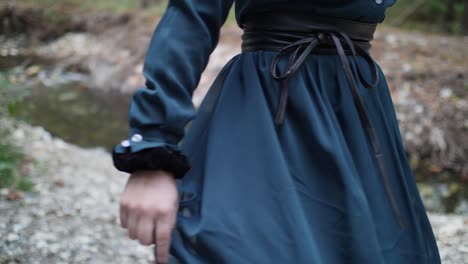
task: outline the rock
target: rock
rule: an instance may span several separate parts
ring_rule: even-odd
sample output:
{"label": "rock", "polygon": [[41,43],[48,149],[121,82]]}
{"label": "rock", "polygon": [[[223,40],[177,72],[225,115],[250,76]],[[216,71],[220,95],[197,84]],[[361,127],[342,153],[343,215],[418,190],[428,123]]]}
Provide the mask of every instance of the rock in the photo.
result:
{"label": "rock", "polygon": [[14,242],[18,240],[19,238],[18,234],[14,233],[10,233],[9,235],[8,233],[7,240],[9,242]]}
{"label": "rock", "polygon": [[452,89],[448,88],[449,87],[445,87],[441,89],[440,93],[440,97],[444,99],[451,97],[453,94],[453,93]]}
{"label": "rock", "polygon": [[468,215],[468,201],[466,200],[464,200],[460,202],[454,211],[454,213],[462,215]]}
{"label": "rock", "polygon": [[385,41],[390,44],[393,45],[395,45],[397,43],[398,39],[396,35],[392,34],[389,34],[385,36]]}
{"label": "rock", "polygon": [[23,193],[19,191],[13,190],[12,190],[8,192],[5,197],[6,199],[11,201],[15,200],[19,200],[19,199],[23,198]]}
{"label": "rock", "polygon": [[431,214],[430,213],[429,217],[436,236],[442,261],[442,263],[446,263],[455,264],[464,263],[468,256],[468,216],[432,214]]}
{"label": "rock", "polygon": [[35,76],[41,71],[41,67],[37,65],[33,65],[35,66],[31,66],[27,68],[25,72],[26,72],[26,74],[30,77]]}

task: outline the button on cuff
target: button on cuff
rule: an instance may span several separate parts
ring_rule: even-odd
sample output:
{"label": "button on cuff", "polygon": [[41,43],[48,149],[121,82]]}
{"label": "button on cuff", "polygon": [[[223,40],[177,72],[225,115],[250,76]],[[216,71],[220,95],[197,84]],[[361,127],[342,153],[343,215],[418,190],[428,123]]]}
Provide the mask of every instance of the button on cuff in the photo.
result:
{"label": "button on cuff", "polygon": [[125,140],[121,142],[121,146],[125,147],[129,147],[130,145],[130,141],[129,140]]}
{"label": "button on cuff", "polygon": [[136,142],[141,142],[143,140],[143,136],[140,134],[135,134],[131,137],[131,141]]}

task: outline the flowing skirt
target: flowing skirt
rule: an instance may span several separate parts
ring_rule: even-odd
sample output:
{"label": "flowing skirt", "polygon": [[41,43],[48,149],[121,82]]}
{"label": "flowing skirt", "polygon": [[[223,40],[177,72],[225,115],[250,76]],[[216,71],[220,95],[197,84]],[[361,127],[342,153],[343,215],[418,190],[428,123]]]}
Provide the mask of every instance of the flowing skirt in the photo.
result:
{"label": "flowing skirt", "polygon": [[[192,169],[177,183],[181,197],[176,226],[173,232],[171,248],[171,263],[205,264],[290,263],[294,264],[391,263],[441,263],[436,241],[406,156],[390,93],[384,75],[379,67],[380,84],[370,90],[359,84],[359,93],[377,133],[390,177],[390,185],[405,222],[403,228],[397,221],[367,135],[361,121],[338,55],[311,55],[289,81],[289,96],[284,124],[278,126],[273,123],[280,95],[280,83],[271,76],[270,69],[272,58],[278,53],[271,51],[257,51],[238,54],[225,66],[217,77],[200,107],[196,118],[192,121],[181,146],[192,164]],[[356,62],[361,64],[365,75],[371,75],[366,63],[360,56]]]}

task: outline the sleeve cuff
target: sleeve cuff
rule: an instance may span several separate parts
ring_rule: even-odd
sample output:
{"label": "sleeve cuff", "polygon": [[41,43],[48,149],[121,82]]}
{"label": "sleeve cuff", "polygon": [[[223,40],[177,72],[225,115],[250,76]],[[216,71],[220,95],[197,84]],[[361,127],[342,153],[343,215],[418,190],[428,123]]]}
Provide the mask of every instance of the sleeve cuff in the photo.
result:
{"label": "sleeve cuff", "polygon": [[140,170],[159,170],[159,169],[171,172],[177,180],[178,179],[182,178],[191,167],[187,157],[178,149],[176,145],[173,146],[162,142],[150,142],[139,140],[141,136],[138,134],[132,136],[132,141],[125,140],[114,148],[112,155],[114,166],[119,170],[124,172],[131,173]]}

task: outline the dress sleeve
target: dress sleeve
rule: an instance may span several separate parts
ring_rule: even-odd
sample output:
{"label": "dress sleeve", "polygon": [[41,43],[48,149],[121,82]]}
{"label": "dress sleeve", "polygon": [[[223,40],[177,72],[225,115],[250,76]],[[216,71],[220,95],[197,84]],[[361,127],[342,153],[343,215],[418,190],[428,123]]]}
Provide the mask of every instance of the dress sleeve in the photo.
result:
{"label": "dress sleeve", "polygon": [[164,14],[154,32],[146,55],[143,72],[146,79],[145,86],[137,89],[132,97],[129,112],[129,118],[130,132],[128,138],[114,147],[112,154],[114,165],[118,170],[130,173],[139,170],[148,170],[161,169],[172,172],[176,178],[181,178],[191,167],[186,157],[179,148],[178,144],[183,137],[186,124],[195,117],[196,111],[192,102],[192,95],[208,62],[209,57],[218,43],[220,29],[226,19],[234,0],[170,0]]}

